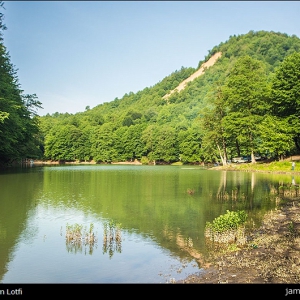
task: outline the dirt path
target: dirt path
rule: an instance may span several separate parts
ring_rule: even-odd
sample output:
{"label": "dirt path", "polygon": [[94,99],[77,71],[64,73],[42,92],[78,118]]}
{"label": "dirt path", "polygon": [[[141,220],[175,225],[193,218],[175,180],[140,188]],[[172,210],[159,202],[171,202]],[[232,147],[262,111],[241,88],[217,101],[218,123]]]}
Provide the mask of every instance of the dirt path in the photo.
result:
{"label": "dirt path", "polygon": [[176,91],[179,92],[184,89],[187,83],[192,81],[196,78],[204,74],[205,70],[215,64],[216,61],[221,57],[222,53],[221,52],[217,52],[219,53],[214,54],[207,62],[203,63],[199,69],[189,77],[183,81],[173,90],[169,93],[167,95],[163,96],[163,99],[167,99],[170,95]]}

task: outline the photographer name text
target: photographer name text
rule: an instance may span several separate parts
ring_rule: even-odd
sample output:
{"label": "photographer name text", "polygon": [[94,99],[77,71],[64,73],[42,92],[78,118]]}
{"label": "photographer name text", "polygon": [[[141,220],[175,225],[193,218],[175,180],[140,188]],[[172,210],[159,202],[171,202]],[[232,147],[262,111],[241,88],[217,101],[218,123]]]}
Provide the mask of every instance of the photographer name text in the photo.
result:
{"label": "photographer name text", "polygon": [[8,295],[13,296],[18,295],[22,295],[22,288],[18,288],[20,289],[12,289],[0,290],[0,296],[3,295]]}

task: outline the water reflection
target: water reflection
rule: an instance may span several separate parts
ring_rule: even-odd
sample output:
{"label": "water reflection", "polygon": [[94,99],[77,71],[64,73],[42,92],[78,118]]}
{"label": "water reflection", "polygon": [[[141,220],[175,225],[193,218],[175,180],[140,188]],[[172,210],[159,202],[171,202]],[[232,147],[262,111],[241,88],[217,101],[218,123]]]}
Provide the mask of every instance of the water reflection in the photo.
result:
{"label": "water reflection", "polygon": [[92,255],[93,253],[94,248],[97,248],[97,240],[98,240],[94,232],[94,225],[95,224],[91,223],[89,229],[77,223],[71,225],[67,224],[66,227],[66,235],[65,233],[66,245],[67,251],[70,253],[74,253],[76,254],[77,252],[81,253],[84,251],[85,255],[86,254]]}
{"label": "water reflection", "polygon": [[[37,281],[52,282],[120,282],[131,281],[156,282],[157,268],[166,269],[170,258],[198,264],[197,270],[204,266],[203,256],[207,247],[204,237],[205,224],[228,210],[245,210],[248,214],[250,221],[257,226],[265,213],[277,206],[277,199],[290,195],[299,195],[299,176],[204,170],[196,167],[183,169],[169,166],[110,166],[81,166],[33,167],[0,173],[1,200],[0,207],[0,281],[7,282]],[[80,253],[86,255],[67,255]],[[53,272],[46,271],[53,268]],[[148,271],[146,276],[145,267]]]}
{"label": "water reflection", "polygon": [[38,232],[38,228],[33,224],[33,226],[28,226],[28,224],[34,220],[35,212],[39,189],[42,185],[43,177],[35,168],[8,168],[0,170],[0,244],[0,281],[8,269],[8,265],[10,261],[14,259],[14,252],[19,242],[24,238],[24,243],[33,243],[35,237]]}
{"label": "water reflection", "polygon": [[104,222],[104,226],[103,245],[103,254],[108,253],[109,255],[109,259],[110,257],[111,259],[115,252],[120,253],[122,252],[122,248],[121,243],[122,243],[121,230],[121,224],[119,223],[115,223],[115,222],[111,220],[109,221]]}
{"label": "water reflection", "polygon": [[296,181],[295,176],[292,176],[290,182],[282,181],[280,183],[278,190],[279,195],[286,197],[296,197],[300,195],[299,184],[296,183]]}

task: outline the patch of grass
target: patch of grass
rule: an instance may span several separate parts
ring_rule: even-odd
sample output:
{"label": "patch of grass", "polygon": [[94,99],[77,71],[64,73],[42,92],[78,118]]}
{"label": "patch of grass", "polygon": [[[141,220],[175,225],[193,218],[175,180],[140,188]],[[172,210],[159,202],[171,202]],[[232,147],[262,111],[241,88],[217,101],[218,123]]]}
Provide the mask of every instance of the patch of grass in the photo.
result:
{"label": "patch of grass", "polygon": [[[283,161],[274,161],[269,163],[263,162],[258,162],[254,164],[250,163],[236,164],[230,164],[230,168],[232,169],[250,171],[256,171],[277,172],[293,172],[292,169],[292,164],[290,160],[287,160]],[[296,163],[295,167],[295,171],[299,170],[300,172],[300,167],[299,162],[294,162]]]}
{"label": "patch of grass", "polygon": [[180,161],[177,162],[175,162],[170,165],[179,166],[183,165],[184,164]]}

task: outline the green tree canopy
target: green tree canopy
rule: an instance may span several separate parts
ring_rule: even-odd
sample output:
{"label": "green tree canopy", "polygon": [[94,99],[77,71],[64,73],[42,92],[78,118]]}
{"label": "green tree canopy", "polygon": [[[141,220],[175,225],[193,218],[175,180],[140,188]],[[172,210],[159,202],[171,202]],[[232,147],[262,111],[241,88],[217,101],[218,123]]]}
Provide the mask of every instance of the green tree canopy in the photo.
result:
{"label": "green tree canopy", "polygon": [[238,143],[247,151],[252,154],[252,162],[255,162],[254,155],[258,148],[257,139],[258,132],[257,125],[261,123],[265,114],[268,110],[267,106],[268,88],[268,84],[265,69],[265,65],[260,61],[253,59],[249,56],[245,56],[238,59],[229,74],[223,90],[225,104],[228,108],[228,112],[224,119],[223,125],[225,126],[227,133],[232,132]]}
{"label": "green tree canopy", "polygon": [[[3,30],[7,30],[3,22],[4,15],[0,11],[0,98],[0,138],[1,142],[0,147],[0,163],[4,163],[6,164],[18,159],[27,158],[40,156],[41,145],[38,137],[39,129],[39,125],[36,113],[36,107],[41,108],[41,104],[37,99],[37,95],[24,95],[18,82],[17,73],[14,66],[10,61],[10,57],[3,42]],[[3,2],[0,2],[0,10],[5,8]]]}
{"label": "green tree canopy", "polygon": [[292,130],[294,135],[294,142],[299,152],[300,148],[300,52],[296,52],[285,58],[285,59],[276,72],[272,82],[271,97],[272,112],[275,116],[287,119],[287,123]]}

